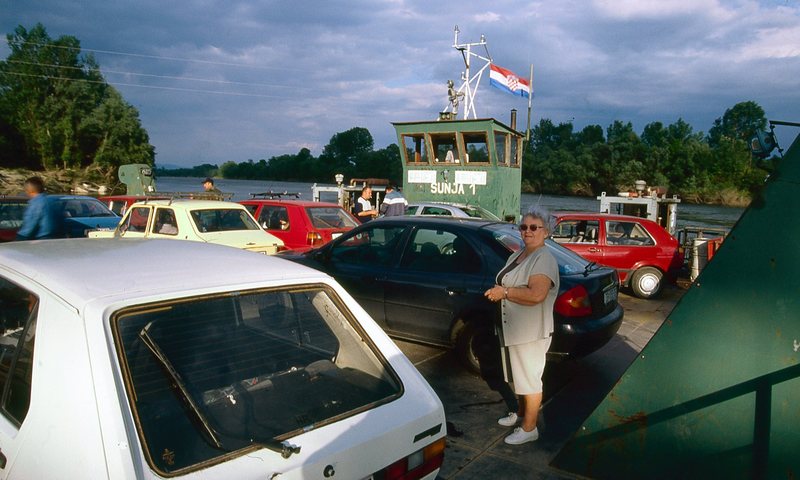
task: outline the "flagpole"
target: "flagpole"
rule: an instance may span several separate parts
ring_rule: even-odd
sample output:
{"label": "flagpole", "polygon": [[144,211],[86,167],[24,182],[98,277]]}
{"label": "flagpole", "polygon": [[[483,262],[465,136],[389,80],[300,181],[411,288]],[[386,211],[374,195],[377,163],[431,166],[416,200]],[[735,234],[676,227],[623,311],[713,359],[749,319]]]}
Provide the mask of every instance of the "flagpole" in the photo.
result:
{"label": "flagpole", "polygon": [[531,125],[532,97],[533,97],[533,64],[530,65],[529,90],[528,101],[527,122],[526,139],[526,143],[530,143]]}

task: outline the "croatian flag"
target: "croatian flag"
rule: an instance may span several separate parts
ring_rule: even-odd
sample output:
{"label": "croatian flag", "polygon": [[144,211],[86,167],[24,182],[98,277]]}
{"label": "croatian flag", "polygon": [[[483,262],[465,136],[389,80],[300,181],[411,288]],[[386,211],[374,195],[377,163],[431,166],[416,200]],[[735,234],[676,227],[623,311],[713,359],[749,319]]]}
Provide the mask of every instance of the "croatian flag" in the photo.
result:
{"label": "croatian flag", "polygon": [[518,95],[524,97],[529,97],[532,91],[529,80],[524,78],[519,77],[511,71],[495,65],[491,63],[490,68],[490,85],[505,91],[514,95]]}

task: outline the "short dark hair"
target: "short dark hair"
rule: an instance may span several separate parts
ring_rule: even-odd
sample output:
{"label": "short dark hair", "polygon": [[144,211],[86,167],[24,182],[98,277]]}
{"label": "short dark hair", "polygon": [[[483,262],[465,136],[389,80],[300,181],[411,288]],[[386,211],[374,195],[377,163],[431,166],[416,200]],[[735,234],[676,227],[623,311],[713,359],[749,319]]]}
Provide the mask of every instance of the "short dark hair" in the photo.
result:
{"label": "short dark hair", "polygon": [[369,185],[364,185],[362,188],[361,192],[364,193],[367,189],[371,189],[371,186]]}
{"label": "short dark hair", "polygon": [[386,185],[386,190],[396,190],[397,188],[395,184],[394,183],[390,183]]}
{"label": "short dark hair", "polygon": [[25,185],[28,185],[34,189],[38,193],[42,193],[44,190],[44,183],[41,178],[37,176],[33,176],[25,180]]}
{"label": "short dark hair", "polygon": [[214,180],[212,178],[208,177],[204,179],[202,183],[204,184],[207,183],[212,183],[210,184],[214,185]]}

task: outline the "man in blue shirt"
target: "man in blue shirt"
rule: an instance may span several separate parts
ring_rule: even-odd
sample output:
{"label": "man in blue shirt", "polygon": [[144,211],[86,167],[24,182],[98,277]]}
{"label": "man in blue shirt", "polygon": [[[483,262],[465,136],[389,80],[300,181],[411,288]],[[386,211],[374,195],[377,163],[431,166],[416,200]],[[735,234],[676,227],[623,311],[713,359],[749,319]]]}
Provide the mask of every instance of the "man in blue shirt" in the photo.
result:
{"label": "man in blue shirt", "polygon": [[58,238],[63,235],[63,218],[54,200],[44,193],[44,185],[42,179],[38,177],[31,177],[26,180],[24,185],[29,201],[23,216],[22,226],[17,233],[17,240],[28,240]]}

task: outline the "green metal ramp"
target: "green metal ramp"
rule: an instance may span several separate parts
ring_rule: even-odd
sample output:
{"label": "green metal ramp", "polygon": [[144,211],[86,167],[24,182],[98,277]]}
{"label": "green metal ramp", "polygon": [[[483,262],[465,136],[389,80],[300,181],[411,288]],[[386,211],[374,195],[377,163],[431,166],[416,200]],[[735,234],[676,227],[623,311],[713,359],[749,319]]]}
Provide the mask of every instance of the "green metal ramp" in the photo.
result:
{"label": "green metal ramp", "polygon": [[798,136],[766,184],[761,196],[746,210],[714,258],[620,380],[550,464],[556,468],[591,478],[800,478],[800,140]]}

